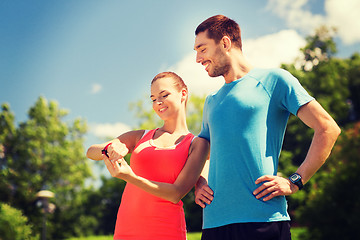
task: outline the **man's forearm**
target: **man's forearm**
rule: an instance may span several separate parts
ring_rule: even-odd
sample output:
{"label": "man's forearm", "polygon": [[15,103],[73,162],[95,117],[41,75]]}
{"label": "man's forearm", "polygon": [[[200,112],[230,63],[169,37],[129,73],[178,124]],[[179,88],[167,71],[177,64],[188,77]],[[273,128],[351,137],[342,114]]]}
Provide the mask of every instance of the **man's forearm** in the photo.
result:
{"label": "man's forearm", "polygon": [[334,123],[329,125],[325,130],[315,131],[312,142],[306,157],[304,161],[301,165],[297,171],[302,177],[303,185],[310,180],[310,179],[318,170],[325,162],[329,156],[334,145],[341,131],[339,127]]}

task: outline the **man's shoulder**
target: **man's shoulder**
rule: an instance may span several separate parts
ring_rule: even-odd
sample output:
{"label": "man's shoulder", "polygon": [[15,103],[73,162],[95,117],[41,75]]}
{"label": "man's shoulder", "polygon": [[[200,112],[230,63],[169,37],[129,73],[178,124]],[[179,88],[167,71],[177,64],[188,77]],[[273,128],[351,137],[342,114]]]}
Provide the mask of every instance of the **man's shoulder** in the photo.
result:
{"label": "man's shoulder", "polygon": [[288,71],[281,68],[255,68],[249,72],[249,76],[257,79],[261,79],[268,78],[273,76],[277,77],[287,75],[290,73]]}

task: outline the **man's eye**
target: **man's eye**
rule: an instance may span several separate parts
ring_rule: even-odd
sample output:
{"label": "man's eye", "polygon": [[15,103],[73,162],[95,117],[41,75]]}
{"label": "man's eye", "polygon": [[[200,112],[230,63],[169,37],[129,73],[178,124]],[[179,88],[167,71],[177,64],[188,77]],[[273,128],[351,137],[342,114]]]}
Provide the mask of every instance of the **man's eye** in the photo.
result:
{"label": "man's eye", "polygon": [[151,99],[152,102],[155,102],[157,100],[155,99]]}
{"label": "man's eye", "polygon": [[165,98],[169,96],[169,94],[165,94],[164,96],[163,94],[163,98]]}

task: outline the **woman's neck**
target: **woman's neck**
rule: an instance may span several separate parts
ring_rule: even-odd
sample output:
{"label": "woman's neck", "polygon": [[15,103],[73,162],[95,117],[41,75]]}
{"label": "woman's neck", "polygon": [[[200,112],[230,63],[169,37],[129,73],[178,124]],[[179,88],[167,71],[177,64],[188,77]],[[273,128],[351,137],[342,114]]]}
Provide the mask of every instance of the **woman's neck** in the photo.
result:
{"label": "woman's neck", "polygon": [[175,134],[179,133],[182,134],[187,133],[189,132],[186,121],[186,118],[181,119],[179,118],[173,121],[167,120],[169,121],[164,121],[164,124],[159,130],[170,133],[171,134]]}

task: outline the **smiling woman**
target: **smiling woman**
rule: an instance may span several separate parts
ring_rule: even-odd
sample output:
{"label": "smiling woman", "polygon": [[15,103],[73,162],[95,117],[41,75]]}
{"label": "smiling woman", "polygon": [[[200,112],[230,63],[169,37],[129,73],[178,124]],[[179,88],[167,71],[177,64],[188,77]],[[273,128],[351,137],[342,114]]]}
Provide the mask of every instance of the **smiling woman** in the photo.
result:
{"label": "smiling woman", "polygon": [[[119,209],[115,228],[114,239],[151,239],[166,240],[171,239],[186,240],[186,226],[182,198],[192,189],[199,177],[208,155],[209,145],[208,141],[200,138],[196,138],[188,130],[186,122],[186,104],[188,97],[187,87],[179,76],[172,72],[164,72],[155,76],[151,84],[151,97],[154,111],[163,121],[163,127],[150,130],[129,131],[106,143],[92,145],[86,153],[89,158],[95,160],[104,160],[106,167],[112,176],[128,182],[124,191]],[[130,165],[123,158],[131,152]]]}

